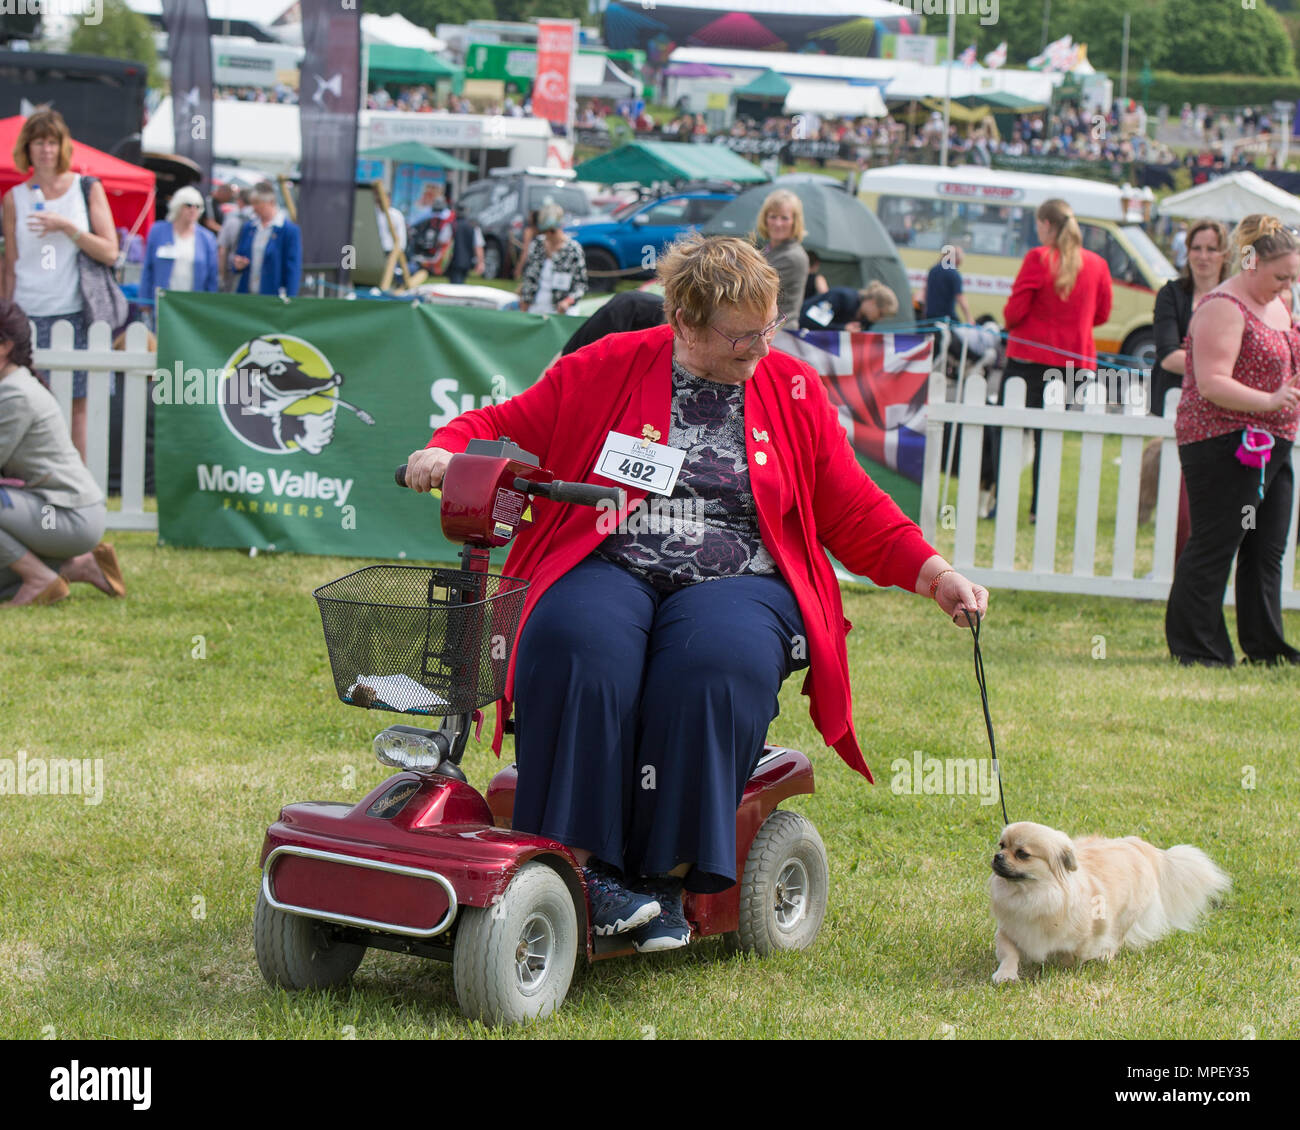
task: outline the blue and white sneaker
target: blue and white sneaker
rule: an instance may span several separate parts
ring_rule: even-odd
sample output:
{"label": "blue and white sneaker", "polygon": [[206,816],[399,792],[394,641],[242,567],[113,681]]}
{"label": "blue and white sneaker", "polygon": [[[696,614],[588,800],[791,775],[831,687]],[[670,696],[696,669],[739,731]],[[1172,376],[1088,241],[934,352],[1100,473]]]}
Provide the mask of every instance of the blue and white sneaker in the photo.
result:
{"label": "blue and white sneaker", "polygon": [[586,883],[593,931],[598,937],[620,934],[645,925],[660,916],[661,906],[654,895],[635,892],[627,889],[607,871],[586,867],[582,871]]}
{"label": "blue and white sneaker", "polygon": [[633,946],[637,952],[658,952],[684,947],[689,943],[691,934],[690,926],[685,917],[681,897],[682,884],[680,879],[668,879],[654,882],[652,888],[662,909],[657,917],[636,929],[632,933]]}

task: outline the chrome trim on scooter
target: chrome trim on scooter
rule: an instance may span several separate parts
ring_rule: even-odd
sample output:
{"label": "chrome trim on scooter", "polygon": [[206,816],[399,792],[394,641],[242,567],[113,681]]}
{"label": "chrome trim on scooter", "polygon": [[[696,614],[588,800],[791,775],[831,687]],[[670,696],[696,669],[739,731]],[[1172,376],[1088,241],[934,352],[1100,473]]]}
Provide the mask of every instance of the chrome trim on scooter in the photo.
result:
{"label": "chrome trim on scooter", "polygon": [[[422,869],[292,845],[283,845],[273,849],[267,856],[263,874],[263,892],[266,900],[273,908],[300,916],[419,938],[429,938],[444,932],[453,922],[458,912],[458,901],[452,885],[440,874]],[[281,902],[275,897],[271,883],[271,872],[274,861],[281,854],[294,855],[368,869],[406,875],[435,882],[443,888],[449,900],[449,906],[442,920],[430,929],[415,928],[333,912],[291,905]]]}
{"label": "chrome trim on scooter", "polygon": [[765,749],[761,754],[754,767],[756,770],[781,755],[792,751],[786,747],[771,747]]}

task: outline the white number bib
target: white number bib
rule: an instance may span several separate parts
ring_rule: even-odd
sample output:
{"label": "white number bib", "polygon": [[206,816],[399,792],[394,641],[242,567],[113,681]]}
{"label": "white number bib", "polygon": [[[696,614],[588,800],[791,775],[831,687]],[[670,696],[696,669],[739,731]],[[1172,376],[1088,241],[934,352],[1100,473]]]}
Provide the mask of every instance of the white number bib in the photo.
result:
{"label": "white number bib", "polygon": [[807,309],[803,314],[808,318],[824,328],[832,322],[834,312],[829,302],[823,301]]}
{"label": "white number bib", "polygon": [[611,431],[597,459],[594,472],[602,477],[656,494],[671,495],[684,461],[685,452],[648,440]]}

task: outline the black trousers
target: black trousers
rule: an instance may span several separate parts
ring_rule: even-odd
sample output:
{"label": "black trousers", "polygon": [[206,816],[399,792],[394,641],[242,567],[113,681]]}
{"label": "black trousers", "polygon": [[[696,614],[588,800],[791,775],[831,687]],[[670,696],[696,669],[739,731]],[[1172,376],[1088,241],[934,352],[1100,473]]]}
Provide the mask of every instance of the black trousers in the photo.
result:
{"label": "black trousers", "polygon": [[[1016,360],[1008,360],[1004,370],[1002,382],[999,391],[999,404],[1004,404],[1008,380],[1013,377],[1021,377],[1026,383],[1025,408],[1043,408],[1046,379],[1044,374],[1052,369],[1059,373],[1061,368]],[[1034,430],[1033,483],[1030,510],[1030,514],[1036,514],[1041,461],[1042,442],[1040,430]],[[1001,429],[999,428],[992,447],[992,469],[988,482],[982,482],[983,486],[992,486],[996,478],[996,469],[1000,459]],[[994,429],[986,429],[986,434]]]}
{"label": "black trousers", "polygon": [[1236,662],[1223,615],[1223,601],[1234,554],[1238,560],[1235,587],[1239,645],[1249,661],[1300,663],[1300,652],[1285,643],[1281,613],[1281,574],[1294,486],[1290,441],[1278,439],[1264,470],[1264,498],[1259,498],[1260,470],[1244,466],[1234,457],[1242,439],[1240,430],[1178,448],[1189,500],[1191,535],[1177,563],[1166,611],[1166,637],[1171,655],[1185,664],[1232,665]]}

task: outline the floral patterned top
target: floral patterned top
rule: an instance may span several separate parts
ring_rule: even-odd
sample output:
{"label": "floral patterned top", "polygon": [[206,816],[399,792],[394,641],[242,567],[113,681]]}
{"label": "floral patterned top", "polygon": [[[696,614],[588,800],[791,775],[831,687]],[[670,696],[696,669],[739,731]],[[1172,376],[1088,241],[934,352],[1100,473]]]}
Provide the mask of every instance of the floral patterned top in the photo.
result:
{"label": "floral patterned top", "polygon": [[553,272],[552,279],[565,285],[552,287],[549,310],[553,310],[563,298],[572,297],[575,301],[583,296],[589,287],[584,251],[577,242],[566,237],[565,241],[553,256],[548,256],[544,234],[533,239],[527,254],[518,295],[520,302],[534,306],[545,263],[550,259]]}
{"label": "floral patterned top", "polygon": [[744,386],[732,386],[694,376],[673,358],[671,420],[666,445],[687,453],[671,498],[651,494],[632,507],[625,522],[601,544],[596,553],[668,592],[692,583],[740,575],[775,575],[777,565],[761,541],[754,497],[751,491],[744,430]]}
{"label": "floral patterned top", "polygon": [[[1175,423],[1176,440],[1180,446],[1216,437],[1249,427],[1263,428],[1276,438],[1294,441],[1300,410],[1254,413],[1229,410],[1207,400],[1198,392],[1195,377],[1195,341],[1189,334],[1186,343],[1186,367]],[[1207,295],[1198,306],[1217,298],[1225,298],[1237,304],[1246,316],[1241,345],[1232,377],[1247,387],[1269,393],[1279,389],[1300,364],[1300,329],[1294,325],[1287,331],[1277,330],[1265,323],[1233,295],[1217,292]]]}

